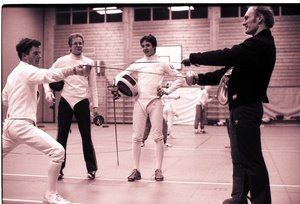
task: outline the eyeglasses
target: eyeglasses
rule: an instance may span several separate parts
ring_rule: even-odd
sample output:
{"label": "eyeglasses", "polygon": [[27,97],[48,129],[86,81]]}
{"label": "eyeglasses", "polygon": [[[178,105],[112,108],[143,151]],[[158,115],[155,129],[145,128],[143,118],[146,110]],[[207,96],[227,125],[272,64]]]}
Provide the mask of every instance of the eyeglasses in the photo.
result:
{"label": "eyeglasses", "polygon": [[81,42],[75,42],[71,44],[77,46],[82,46],[84,44]]}

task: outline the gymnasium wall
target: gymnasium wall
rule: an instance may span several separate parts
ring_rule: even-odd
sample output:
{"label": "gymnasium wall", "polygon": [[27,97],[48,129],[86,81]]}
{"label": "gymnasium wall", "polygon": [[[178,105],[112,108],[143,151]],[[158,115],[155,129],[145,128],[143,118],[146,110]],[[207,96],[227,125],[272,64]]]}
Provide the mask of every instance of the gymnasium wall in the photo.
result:
{"label": "gymnasium wall", "polygon": [[[44,21],[44,9],[40,7],[10,7],[2,6],[1,27],[1,83],[1,91],[6,83],[7,77],[13,69],[19,62],[19,59],[16,50],[16,44],[23,38],[33,38],[39,40],[43,45]],[[42,99],[38,109],[39,109],[37,117],[38,121],[43,121],[43,111],[42,107],[43,101]],[[2,119],[4,119],[6,112],[6,108],[2,106]],[[43,65],[43,58],[39,64]],[[41,93],[44,91],[40,88]],[[41,53],[44,55],[46,53]]]}
{"label": "gymnasium wall", "polygon": [[[99,97],[100,114],[105,116],[106,122],[113,122],[113,101],[107,87],[112,81],[114,76],[126,67],[132,61],[142,57],[142,52],[139,43],[140,38],[151,33],[157,37],[158,45],[180,45],[182,49],[182,57],[188,56],[190,52],[207,51],[213,49],[221,49],[239,43],[249,36],[245,36],[241,17],[229,18],[220,18],[220,6],[210,6],[208,10],[208,18],[202,19],[148,21],[134,22],[133,17],[133,7],[123,7],[123,22],[91,24],[63,25],[55,25],[55,7],[48,6],[43,8],[33,7],[24,7],[2,8],[2,84],[6,82],[7,76],[18,61],[15,49],[16,42],[22,37],[30,37],[40,39],[43,44],[43,67],[48,68],[59,57],[69,52],[67,41],[68,35],[74,32],[81,32],[85,38],[85,44],[84,51],[85,55],[104,64],[106,68],[104,76],[97,77]],[[300,115],[300,69],[299,65],[300,39],[300,15],[295,16],[276,16],[273,32],[277,47],[277,60],[268,91],[270,103],[265,105],[265,115],[274,118],[278,115],[283,115],[285,119],[291,119]],[[132,98],[123,97],[116,101],[117,121],[121,123],[132,123]],[[38,114],[38,122],[55,122],[55,107],[42,99]],[[209,104],[209,119],[224,119],[228,117],[228,111],[226,106],[221,106],[216,100]],[[188,68],[197,72],[205,72],[214,70],[219,67],[200,66]],[[214,87],[209,94],[213,95],[216,93],[217,87]],[[184,66],[181,71],[186,72]]]}

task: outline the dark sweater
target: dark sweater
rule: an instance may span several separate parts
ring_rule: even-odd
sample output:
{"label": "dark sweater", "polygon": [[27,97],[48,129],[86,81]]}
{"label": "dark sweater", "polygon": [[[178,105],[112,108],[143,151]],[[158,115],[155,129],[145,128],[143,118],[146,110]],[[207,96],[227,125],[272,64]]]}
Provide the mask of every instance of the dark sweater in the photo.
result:
{"label": "dark sweater", "polygon": [[270,30],[266,29],[252,37],[247,39],[242,44],[234,45],[231,49],[227,48],[220,50],[211,51],[200,53],[191,53],[189,59],[192,64],[219,66],[225,66],[225,68],[203,74],[199,74],[199,79],[197,83],[200,85],[217,85],[224,74],[228,69],[228,68],[233,66],[233,70],[229,82],[228,93],[229,103],[229,107],[254,102],[261,102],[268,103],[267,90],[276,59],[276,50],[274,40]]}

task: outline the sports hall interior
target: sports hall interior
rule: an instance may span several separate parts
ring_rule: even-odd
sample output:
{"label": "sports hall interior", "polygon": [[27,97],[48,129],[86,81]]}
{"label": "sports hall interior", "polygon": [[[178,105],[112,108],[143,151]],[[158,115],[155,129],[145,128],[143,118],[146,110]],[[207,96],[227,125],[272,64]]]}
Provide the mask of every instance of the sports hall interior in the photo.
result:
{"label": "sports hall interior", "polygon": [[[1,50],[1,64],[2,90],[8,75],[19,62],[15,46],[21,38],[27,37],[36,39],[42,42],[42,68],[49,68],[57,58],[69,52],[67,40],[69,34],[77,32],[82,33],[85,39],[83,54],[93,59],[96,65],[99,113],[105,120],[101,126],[92,125],[92,136],[98,160],[99,169],[95,180],[90,181],[86,177],[81,141],[75,117],[68,143],[68,162],[65,172],[65,179],[59,182],[59,192],[76,203],[95,204],[151,204],[155,203],[168,204],[210,204],[221,203],[226,198],[230,196],[232,184],[232,168],[228,135],[226,127],[226,120],[229,114],[228,107],[220,104],[215,100],[209,103],[208,112],[207,134],[193,134],[194,106],[183,101],[178,104],[182,116],[174,120],[174,131],[175,139],[167,139],[174,146],[165,150],[163,169],[165,177],[164,182],[154,182],[153,177],[155,158],[153,139],[149,138],[142,150],[142,181],[130,183],[126,180],[132,168],[131,142],[133,97],[122,96],[114,101],[107,87],[112,84],[114,76],[143,55],[139,42],[142,36],[152,34],[157,38],[159,52],[183,74],[187,71],[206,72],[215,70],[221,67],[203,66],[183,67],[179,62],[191,53],[225,48],[241,42],[248,37],[244,32],[242,23],[247,4],[196,4],[192,5],[150,4],[76,4],[47,5],[2,5]],[[272,4],[275,16],[275,25],[272,30],[277,50],[277,59],[268,90],[269,103],[264,105],[264,116],[261,128],[263,152],[270,177],[273,204],[300,204],[300,101],[300,4]],[[47,173],[46,169],[48,158],[35,150],[21,144],[1,161],[2,171],[2,204],[41,203]],[[38,126],[55,138],[57,131],[57,103],[53,104],[45,100],[42,86],[40,86],[41,99],[38,108],[37,118]],[[189,87],[185,84],[177,92],[187,98],[199,90],[198,86]],[[213,86],[209,93],[212,97],[217,94],[218,86]],[[1,105],[1,120],[5,119],[6,108]],[[176,10],[175,6],[184,6],[185,10]],[[175,79],[167,76],[163,83]],[[56,101],[59,101],[60,93],[56,92]]]}

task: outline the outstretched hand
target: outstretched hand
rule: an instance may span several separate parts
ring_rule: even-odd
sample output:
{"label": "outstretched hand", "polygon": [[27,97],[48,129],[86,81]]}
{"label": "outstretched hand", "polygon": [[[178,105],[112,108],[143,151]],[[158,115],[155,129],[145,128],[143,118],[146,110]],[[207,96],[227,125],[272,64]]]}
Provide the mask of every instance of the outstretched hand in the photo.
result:
{"label": "outstretched hand", "polygon": [[92,67],[91,65],[85,64],[86,65],[81,65],[79,66],[79,70],[78,71],[79,75],[85,76],[89,76],[91,71]]}
{"label": "outstretched hand", "polygon": [[191,86],[197,84],[198,79],[198,75],[193,71],[188,71],[186,74],[185,78],[186,80],[187,85]]}
{"label": "outstretched hand", "polygon": [[191,64],[189,58],[185,58],[187,59],[183,59],[181,63],[182,64],[185,66],[191,66]]}

